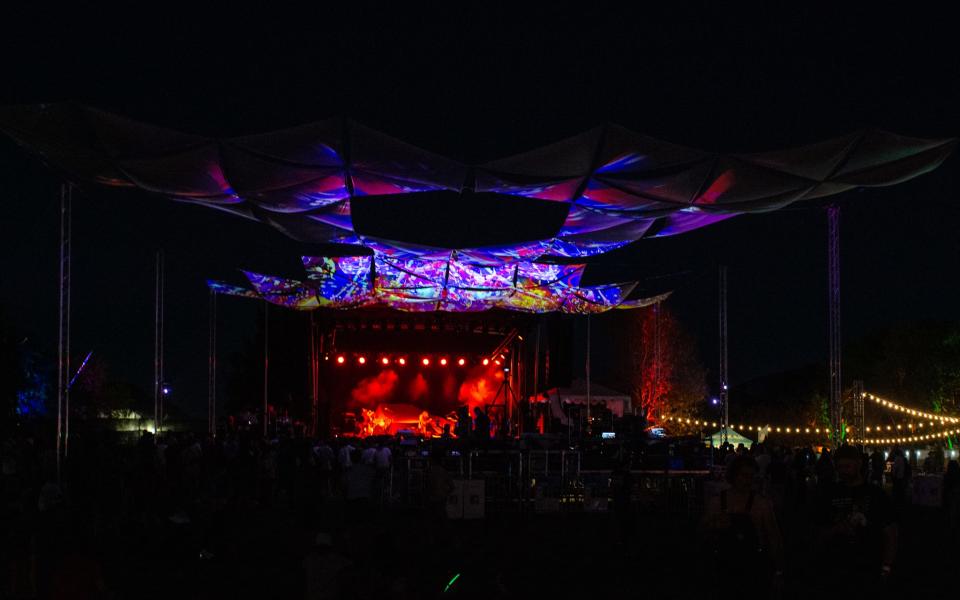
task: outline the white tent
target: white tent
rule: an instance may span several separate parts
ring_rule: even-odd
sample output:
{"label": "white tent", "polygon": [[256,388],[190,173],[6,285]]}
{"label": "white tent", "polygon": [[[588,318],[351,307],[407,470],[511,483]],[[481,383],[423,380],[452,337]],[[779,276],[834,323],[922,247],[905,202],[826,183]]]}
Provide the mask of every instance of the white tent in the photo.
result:
{"label": "white tent", "polygon": [[[587,401],[587,389],[585,379],[575,379],[569,388],[555,388],[547,391],[552,416],[560,419],[565,425],[567,418],[562,408],[563,404],[585,405]],[[621,417],[632,412],[632,402],[629,395],[605,387],[591,382],[590,389],[590,402],[592,406],[603,405],[616,417]]]}
{"label": "white tent", "polygon": [[[748,449],[755,441],[749,438],[748,438],[737,432],[731,428],[727,428],[727,442],[731,444],[735,447],[741,443]],[[706,438],[711,441],[713,446],[717,447],[721,446],[724,442],[723,430],[721,429]]]}

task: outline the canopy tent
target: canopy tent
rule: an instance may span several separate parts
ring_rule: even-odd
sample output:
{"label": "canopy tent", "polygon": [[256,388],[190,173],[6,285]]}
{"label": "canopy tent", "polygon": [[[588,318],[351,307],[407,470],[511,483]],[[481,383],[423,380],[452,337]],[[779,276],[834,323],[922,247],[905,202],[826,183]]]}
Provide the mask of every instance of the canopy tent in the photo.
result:
{"label": "canopy tent", "polygon": [[536,313],[555,311],[581,314],[602,312],[614,308],[638,308],[664,300],[669,294],[630,300],[626,299],[637,283],[584,287],[579,284],[585,265],[563,265],[521,262],[509,265],[479,266],[461,261],[457,252],[450,252],[446,259],[424,260],[401,260],[381,255],[341,257],[302,257],[307,276],[306,280],[294,280],[244,271],[251,287],[242,287],[216,281],[208,281],[210,289],[223,294],[259,298],[278,305],[304,310],[324,307],[345,309],[379,305],[410,312],[434,311],[471,312],[495,308]]}
{"label": "canopy tent", "polygon": [[[577,379],[572,382],[570,387],[564,388],[555,388],[547,391],[547,397],[550,404],[552,417],[560,419],[561,423],[566,424],[568,418],[562,408],[563,404],[586,405],[588,397],[587,390],[587,382],[583,379]],[[631,399],[629,395],[596,384],[591,382],[589,388],[590,392],[589,397],[591,405],[604,405],[616,417],[622,417],[632,411]]]}
{"label": "canopy tent", "polygon": [[[735,447],[742,443],[747,449],[755,442],[732,429],[728,427],[727,432],[726,441]],[[707,438],[711,443],[713,447],[720,447],[724,442],[723,430],[721,429],[711,435]]]}
{"label": "canopy tent", "polygon": [[448,191],[462,195],[467,192],[561,203],[567,210],[564,221],[550,236],[515,243],[456,249],[476,265],[601,254],[636,240],[686,232],[739,214],[774,210],[799,201],[832,195],[857,187],[886,186],[905,181],[938,167],[953,148],[954,139],[925,140],[870,129],[794,149],[748,154],[725,154],[696,150],[640,135],[611,124],[526,153],[471,167],[408,144],[348,120],[326,120],[268,133],[228,138],[209,138],[156,127],[86,107],[68,103],[10,107],[0,110],[0,129],[75,181],[141,189],[180,201],[195,203],[263,222],[302,242],[353,244],[398,259],[431,259],[452,249],[381,239],[356,227],[350,203],[366,198]]}

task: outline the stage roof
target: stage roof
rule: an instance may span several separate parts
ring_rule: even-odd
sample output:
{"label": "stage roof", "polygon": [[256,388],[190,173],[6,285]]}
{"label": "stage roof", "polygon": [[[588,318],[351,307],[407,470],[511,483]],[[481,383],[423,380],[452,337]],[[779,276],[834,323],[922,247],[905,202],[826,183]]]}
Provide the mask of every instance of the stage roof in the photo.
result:
{"label": "stage roof", "polygon": [[[639,239],[684,233],[740,214],[775,210],[800,201],[834,195],[853,188],[894,185],[934,169],[947,157],[956,140],[911,138],[876,130],[866,130],[797,148],[749,154],[727,154],[703,151],[657,140],[614,125],[601,126],[571,138],[518,155],[478,165],[467,165],[416,147],[346,119],[332,119],[267,133],[228,138],[208,138],[148,125],[88,107],[68,103],[0,108],[0,129],[74,181],[140,189],[181,201],[199,204],[270,224],[294,239],[314,243],[346,243],[373,249],[379,255],[401,259],[436,260],[458,249],[460,260],[479,265],[596,256]],[[412,240],[400,244],[355,227],[351,201],[444,191],[467,211],[474,210],[464,197],[509,197],[516,201],[557,203],[567,213],[544,235],[514,243],[480,243],[470,247],[435,247]]]}

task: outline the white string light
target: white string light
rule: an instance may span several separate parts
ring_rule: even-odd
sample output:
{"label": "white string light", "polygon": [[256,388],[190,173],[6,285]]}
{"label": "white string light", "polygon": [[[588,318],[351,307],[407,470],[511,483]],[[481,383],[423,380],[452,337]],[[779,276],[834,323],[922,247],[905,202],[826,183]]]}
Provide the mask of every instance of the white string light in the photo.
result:
{"label": "white string light", "polygon": [[873,401],[880,406],[896,411],[926,419],[933,425],[933,421],[939,421],[942,423],[960,423],[960,419],[954,417],[929,413],[910,408],[887,400],[870,393],[865,393],[865,397]]}

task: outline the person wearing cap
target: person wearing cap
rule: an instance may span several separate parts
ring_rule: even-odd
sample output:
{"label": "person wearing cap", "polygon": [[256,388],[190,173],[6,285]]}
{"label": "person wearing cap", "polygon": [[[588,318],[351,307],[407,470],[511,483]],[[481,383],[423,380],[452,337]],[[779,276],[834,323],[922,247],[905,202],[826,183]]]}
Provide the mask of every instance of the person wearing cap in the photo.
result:
{"label": "person wearing cap", "polygon": [[867,483],[863,476],[863,457],[856,447],[844,445],[834,453],[835,468],[839,481],[824,488],[820,498],[817,514],[820,548],[833,559],[828,561],[827,576],[822,582],[833,594],[848,590],[858,595],[881,590],[890,578],[897,547],[897,526],[891,502],[881,488]]}

